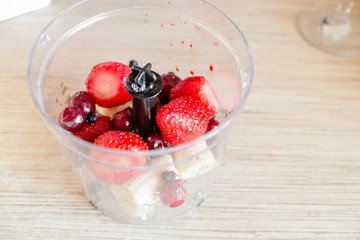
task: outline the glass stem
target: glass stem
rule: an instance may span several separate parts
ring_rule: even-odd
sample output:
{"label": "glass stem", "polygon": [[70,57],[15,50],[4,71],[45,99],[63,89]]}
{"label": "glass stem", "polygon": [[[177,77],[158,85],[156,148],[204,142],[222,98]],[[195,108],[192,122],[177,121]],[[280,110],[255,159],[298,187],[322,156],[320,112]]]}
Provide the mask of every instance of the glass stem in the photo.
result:
{"label": "glass stem", "polygon": [[350,19],[349,17],[353,4],[353,0],[341,0],[338,4],[335,10],[330,14],[326,16],[323,20],[323,24],[334,25],[342,25],[349,24]]}
{"label": "glass stem", "polygon": [[336,11],[335,9],[334,15],[338,15],[336,16],[343,19],[348,19],[350,13],[353,5],[353,0],[341,0],[337,6]]}

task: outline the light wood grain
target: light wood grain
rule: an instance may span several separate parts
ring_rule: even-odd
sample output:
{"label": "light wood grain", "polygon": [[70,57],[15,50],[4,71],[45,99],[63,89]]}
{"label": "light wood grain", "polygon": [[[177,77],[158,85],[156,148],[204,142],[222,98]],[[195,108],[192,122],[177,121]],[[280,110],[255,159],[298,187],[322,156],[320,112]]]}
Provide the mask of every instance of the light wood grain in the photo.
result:
{"label": "light wood grain", "polygon": [[[0,23],[0,154],[0,239],[170,239],[321,239],[325,240],[350,239],[360,239],[360,56],[348,57],[337,57],[318,51],[303,40],[296,28],[296,16],[303,9],[312,5],[313,1],[303,0],[279,0],[229,1],[211,0],[210,2],[222,10],[239,25],[251,45],[255,62],[255,75],[253,88],[242,115],[236,118],[233,131],[228,140],[225,157],[211,194],[201,207],[190,215],[169,224],[149,227],[120,224],[100,214],[86,199],[61,151],[59,144],[47,128],[32,103],[26,81],[26,63],[32,44],[42,28],[58,13],[76,1],[70,0],[53,1],[50,7]],[[322,3],[331,1],[316,1]]]}

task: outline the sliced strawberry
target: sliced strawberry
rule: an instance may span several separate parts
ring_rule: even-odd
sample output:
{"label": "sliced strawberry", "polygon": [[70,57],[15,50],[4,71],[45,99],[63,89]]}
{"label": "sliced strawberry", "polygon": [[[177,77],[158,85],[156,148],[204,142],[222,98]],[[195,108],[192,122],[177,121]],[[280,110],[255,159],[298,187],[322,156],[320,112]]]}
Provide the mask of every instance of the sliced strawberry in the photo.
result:
{"label": "sliced strawberry", "polygon": [[189,77],[180,82],[174,87],[170,91],[170,100],[177,98],[181,96],[190,96],[200,101],[203,105],[207,107],[208,113],[208,119],[210,119],[217,113],[218,109],[218,101],[216,96],[214,92],[206,78],[201,76],[196,76],[192,77]]}
{"label": "sliced strawberry", "polygon": [[113,62],[105,62],[94,66],[88,77],[86,81],[87,90],[94,98],[96,102],[99,106],[108,108],[113,107],[124,104],[130,101],[132,97],[125,88],[125,79],[132,71],[130,67],[121,63]]}
{"label": "sliced strawberry", "polygon": [[[141,167],[146,165],[147,160],[147,156],[133,156],[107,153],[93,150],[89,155],[100,161],[112,164],[119,167],[112,167],[91,161],[88,162],[88,167],[91,172],[95,176],[101,181],[111,184],[122,184],[139,175],[142,171],[139,169],[129,169],[126,167]],[[136,152],[141,151],[147,151],[148,149],[147,144],[143,141],[139,135],[130,132],[114,131],[109,131],[98,137],[94,143],[95,145],[116,150]]]}
{"label": "sliced strawberry", "polygon": [[88,124],[86,123],[82,129],[78,131],[73,133],[76,136],[86,141],[93,142],[101,135],[111,130],[110,122],[110,118],[107,116],[98,116],[96,122],[93,124]]}
{"label": "sliced strawberry", "polygon": [[202,136],[206,132],[208,124],[208,110],[197,100],[191,97],[187,96],[183,96],[170,101],[169,103],[161,108],[157,114],[156,121],[158,125],[162,135],[167,142],[173,145],[177,145],[186,143],[191,141]]}

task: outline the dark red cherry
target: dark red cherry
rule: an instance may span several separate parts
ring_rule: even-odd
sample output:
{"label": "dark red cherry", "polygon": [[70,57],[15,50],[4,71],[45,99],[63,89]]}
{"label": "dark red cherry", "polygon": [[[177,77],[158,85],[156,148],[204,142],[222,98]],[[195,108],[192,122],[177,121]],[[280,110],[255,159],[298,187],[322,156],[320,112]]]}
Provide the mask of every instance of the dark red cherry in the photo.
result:
{"label": "dark red cherry", "polygon": [[131,107],[128,107],[116,113],[112,116],[110,121],[111,127],[113,130],[129,132],[133,130],[134,130],[133,113],[133,111]]}
{"label": "dark red cherry", "polygon": [[149,150],[158,149],[163,149],[167,147],[168,147],[168,143],[165,140],[160,133],[156,132],[148,135],[144,140],[147,143]]}
{"label": "dark red cherry", "polygon": [[207,131],[208,132],[212,130],[218,126],[219,124],[219,122],[213,118],[209,120]]}
{"label": "dark red cherry", "polygon": [[79,108],[74,106],[68,106],[62,111],[61,112],[59,116],[59,124],[65,129],[71,132],[75,132],[79,130],[84,126],[86,117],[85,114],[82,109]]}
{"label": "dark red cherry", "polygon": [[173,73],[169,72],[168,74],[162,76],[163,86],[162,90],[159,95],[159,99],[161,103],[165,104],[169,102],[170,99],[169,98],[170,91],[175,85],[181,81],[181,79]]}
{"label": "dark red cherry", "polygon": [[71,106],[75,106],[83,110],[85,114],[86,115],[91,112],[95,114],[96,110],[95,100],[91,94],[85,91],[79,91],[70,97],[68,105]]}

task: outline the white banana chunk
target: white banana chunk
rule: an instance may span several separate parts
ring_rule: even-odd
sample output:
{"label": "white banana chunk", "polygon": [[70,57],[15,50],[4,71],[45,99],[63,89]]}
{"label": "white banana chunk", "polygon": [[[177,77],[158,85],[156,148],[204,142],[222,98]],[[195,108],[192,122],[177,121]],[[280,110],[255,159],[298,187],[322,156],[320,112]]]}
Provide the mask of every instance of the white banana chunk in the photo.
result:
{"label": "white banana chunk", "polygon": [[[169,167],[143,171],[140,175],[126,183],[119,185],[112,185],[111,188],[112,193],[114,194],[119,205],[131,215],[136,216],[143,216],[142,207],[146,204],[153,204],[160,200],[158,192],[161,186],[162,182],[162,173],[165,171],[173,171],[178,174],[177,170],[174,165],[169,166]],[[154,165],[159,165],[168,164],[172,163],[172,159],[170,155],[166,155],[156,158],[152,158],[149,166]]]}
{"label": "white banana chunk", "polygon": [[[205,141],[203,141],[195,145],[186,149],[178,151],[173,154],[173,160],[178,171],[182,179],[188,179],[197,177],[209,171],[214,168],[218,164],[212,153],[209,149]],[[191,159],[183,163],[175,164],[183,159],[191,157]]]}
{"label": "white banana chunk", "polygon": [[131,101],[127,103],[116,107],[108,108],[101,107],[97,105],[96,106],[96,110],[102,115],[108,116],[111,117],[116,113],[123,110],[128,107],[131,107]]}

